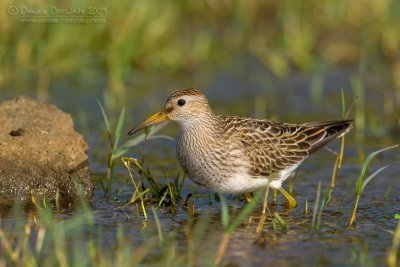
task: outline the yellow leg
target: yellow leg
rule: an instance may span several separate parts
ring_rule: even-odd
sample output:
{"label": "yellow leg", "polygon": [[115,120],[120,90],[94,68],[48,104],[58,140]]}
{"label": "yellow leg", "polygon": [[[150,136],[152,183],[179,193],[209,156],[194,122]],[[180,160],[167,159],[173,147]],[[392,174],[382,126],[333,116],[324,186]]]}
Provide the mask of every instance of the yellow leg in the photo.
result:
{"label": "yellow leg", "polygon": [[252,200],[252,193],[248,192],[246,192],[245,191],[244,196],[246,200],[246,202],[251,202]]}
{"label": "yellow leg", "polygon": [[286,191],[283,188],[279,188],[279,190],[287,200],[289,205],[289,208],[293,208],[297,206],[296,200]]}

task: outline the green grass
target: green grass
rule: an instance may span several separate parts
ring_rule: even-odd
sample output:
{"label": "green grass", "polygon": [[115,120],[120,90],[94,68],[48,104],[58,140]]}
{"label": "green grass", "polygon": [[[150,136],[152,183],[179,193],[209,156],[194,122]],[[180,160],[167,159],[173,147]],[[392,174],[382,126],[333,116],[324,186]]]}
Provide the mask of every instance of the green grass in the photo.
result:
{"label": "green grass", "polygon": [[277,230],[277,226],[279,226],[283,232],[286,232],[288,228],[288,227],[285,221],[279,214],[280,213],[274,212],[273,217],[274,217],[272,221],[273,227],[273,229]]}
{"label": "green grass", "polygon": [[[144,169],[136,158],[122,157],[121,159],[128,173],[131,182],[133,186],[132,195],[129,201],[122,208],[122,209],[126,206],[134,204],[139,200],[143,216],[147,219],[148,217],[146,207],[148,204],[155,205],[156,209],[166,205],[170,207],[173,212],[178,205],[184,206],[188,206],[188,198],[183,202],[182,192],[185,176],[181,176],[178,174],[174,177],[172,183],[169,179],[165,185],[161,183],[148,172],[150,171]],[[137,179],[141,176],[140,174],[144,175],[150,187],[146,188],[145,181],[144,179]],[[166,200],[167,196],[169,199],[168,203]]]}
{"label": "green grass", "polygon": [[[312,219],[311,230],[311,234],[313,234],[315,229],[316,220],[318,215],[318,211],[320,203],[321,193],[321,181],[319,181],[318,184],[318,186],[316,194],[316,199],[314,205]],[[323,209],[320,209],[320,213],[321,211]],[[322,205],[321,206],[322,208]]]}
{"label": "green grass", "polygon": [[356,220],[356,217],[358,205],[362,194],[365,188],[370,181],[378,175],[378,174],[391,165],[391,164],[382,167],[377,170],[368,176],[368,170],[371,163],[374,157],[383,152],[397,147],[399,146],[397,145],[389,147],[382,149],[381,149],[370,154],[368,156],[364,162],[363,161],[361,173],[358,179],[357,180],[355,187],[355,194],[356,198],[354,204],[351,216],[349,220],[348,226],[350,227],[353,226]]}
{"label": "green grass", "polygon": [[[123,107],[118,118],[115,129],[116,130],[112,131],[108,117],[104,108],[100,101],[98,99],[98,103],[101,112],[106,129],[107,139],[109,143],[109,151],[107,159],[107,168],[108,166],[107,174],[105,178],[105,181],[101,180],[101,184],[106,197],[112,198],[111,191],[111,186],[115,165],[117,160],[118,160],[129,151],[129,150],[138,145],[146,140],[153,139],[166,139],[174,141],[174,139],[168,136],[162,135],[153,135],[161,129],[162,129],[163,125],[154,126],[147,130],[143,133],[135,137],[128,140],[121,145],[119,143],[124,126],[125,116],[125,107]],[[151,179],[151,175],[140,166],[139,162],[136,161],[135,163],[147,177],[150,181],[154,181],[154,179]],[[156,186],[154,182],[151,185]],[[160,188],[156,188],[158,192]],[[126,165],[124,161],[125,167]]]}
{"label": "green grass", "polygon": [[[0,262],[11,266],[135,266],[143,264],[144,260],[155,247],[163,248],[160,243],[151,238],[146,242],[140,244],[136,244],[128,239],[130,238],[125,235],[122,226],[118,226],[116,230],[116,235],[114,240],[108,240],[103,235],[101,229],[97,229],[94,220],[94,214],[85,203],[76,210],[76,215],[72,216],[67,220],[59,222],[55,219],[55,215],[49,206],[41,210],[38,209],[33,213],[27,216],[16,225],[7,227],[0,227],[0,248],[2,251],[2,257]],[[168,258],[167,253],[163,250],[163,258]],[[169,247],[170,243],[163,243],[163,246]],[[106,247],[104,243],[111,243]],[[19,216],[23,214],[18,211]]]}
{"label": "green grass", "polygon": [[[331,1],[323,2],[315,0],[294,4],[288,0],[278,2],[257,0],[250,3],[239,1],[229,1],[215,5],[210,2],[189,3],[175,2],[157,2],[158,9],[153,8],[155,3],[146,1],[99,2],[91,0],[58,4],[48,0],[39,0],[1,1],[0,8],[4,15],[0,20],[0,60],[1,85],[30,86],[42,97],[49,96],[49,86],[60,78],[71,77],[90,82],[98,80],[99,73],[106,75],[107,93],[110,105],[115,107],[118,100],[123,100],[131,87],[128,77],[155,70],[174,74],[191,73],[199,68],[216,69],[226,69],[234,55],[250,55],[263,64],[276,76],[285,77],[295,69],[301,72],[315,72],[335,66],[363,66],[353,85],[356,91],[360,93],[358,80],[363,80],[367,75],[366,70],[379,74],[384,71],[390,74],[385,82],[394,86],[385,86],[385,94],[394,98],[387,97],[388,106],[394,106],[389,116],[397,115],[400,92],[398,81],[391,78],[399,76],[396,61],[396,45],[400,39],[400,33],[395,26],[400,24],[400,4],[397,0],[367,2],[361,9],[358,1]],[[53,7],[86,9],[92,5],[106,8],[105,23],[83,25],[69,24],[24,24],[19,22],[19,17],[10,15],[6,12],[11,5],[45,9]],[[316,101],[322,97],[322,77],[319,72],[313,82],[312,98]],[[362,116],[362,100],[357,108],[361,126],[364,120]]]}
{"label": "green grass", "polygon": [[232,235],[235,231],[240,225],[247,216],[253,211],[254,211],[262,197],[263,193],[266,190],[262,188],[257,190],[253,197],[252,201],[248,202],[240,211],[234,218],[230,218],[229,214],[229,210],[226,201],[222,195],[219,196],[221,201],[221,219],[224,229],[224,231],[219,245],[216,254],[215,260],[214,262],[216,266],[220,264],[225,253]]}

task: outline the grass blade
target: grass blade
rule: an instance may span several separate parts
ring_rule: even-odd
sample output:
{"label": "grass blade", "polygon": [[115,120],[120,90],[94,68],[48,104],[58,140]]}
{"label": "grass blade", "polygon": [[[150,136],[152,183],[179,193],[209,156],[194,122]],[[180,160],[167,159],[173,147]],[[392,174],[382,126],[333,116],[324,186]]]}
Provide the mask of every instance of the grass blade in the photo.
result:
{"label": "grass blade", "polygon": [[314,205],[312,219],[311,234],[313,234],[315,225],[315,222],[317,215],[319,204],[321,192],[321,181],[319,181],[317,191],[316,199]]}
{"label": "grass blade", "polygon": [[[263,188],[257,190],[254,196],[252,201],[248,202],[246,206],[242,208],[238,215],[225,227],[223,235],[217,250],[216,256],[214,264],[218,266],[224,256],[230,240],[232,232],[236,230],[236,229],[241,223],[245,217],[253,211],[256,207],[263,193]],[[225,213],[225,215],[222,214],[223,218],[223,224],[228,222],[227,206],[222,197],[221,199],[222,208],[222,213]],[[226,209],[226,211],[223,210]]]}
{"label": "grass blade", "polygon": [[367,184],[377,175],[382,171],[388,167],[392,165],[390,164],[388,165],[387,165],[383,167],[382,167],[367,177],[363,183],[362,184],[361,188],[361,192],[363,192]]}
{"label": "grass blade", "polygon": [[104,122],[106,126],[107,132],[110,133],[111,133],[111,130],[107,115],[106,114],[105,110],[103,106],[99,100],[97,98],[97,102],[100,108]]}
{"label": "grass blade", "polygon": [[115,132],[114,139],[115,140],[114,143],[113,149],[115,150],[117,148],[120,138],[123,126],[125,119],[125,107],[122,108],[119,118],[118,119],[118,120]]}
{"label": "grass blade", "polygon": [[368,156],[364,162],[363,164],[361,173],[360,177],[363,181],[366,175],[371,162],[375,156],[382,152],[392,149],[399,146],[400,145],[395,145],[393,146],[378,150],[368,155]]}
{"label": "grass blade", "polygon": [[345,95],[344,93],[343,86],[341,89],[341,95],[342,111],[342,116],[345,117],[346,107]]}
{"label": "grass blade", "polygon": [[222,194],[219,194],[219,196],[221,204],[221,215],[222,223],[225,229],[228,226],[229,222],[229,213],[227,204],[225,200],[225,199]]}
{"label": "grass blade", "polygon": [[238,215],[232,220],[230,224],[226,227],[225,232],[229,234],[233,232],[241,223],[245,217],[251,213],[256,207],[262,196],[264,192],[264,188],[260,188],[262,189],[257,190],[255,194],[254,193],[253,201],[249,202],[244,208],[242,208]]}
{"label": "grass blade", "polygon": [[279,225],[283,231],[287,231],[287,226],[283,218],[276,212],[274,212],[273,217],[274,215],[274,220],[278,225],[279,223]]}
{"label": "grass blade", "polygon": [[[122,148],[130,148],[135,146],[139,144],[145,140],[145,139],[149,140],[154,139],[163,139],[170,140],[175,142],[175,139],[169,136],[165,135],[151,135],[146,137],[146,135],[144,134],[140,134],[140,135],[125,142],[121,147]],[[153,132],[149,133],[152,134],[152,133]]]}
{"label": "grass blade", "polygon": [[157,229],[159,239],[160,243],[163,243],[163,235],[161,226],[157,213],[156,209],[153,207],[152,206],[152,211],[154,216]]}
{"label": "grass blade", "polygon": [[117,149],[113,155],[113,158],[116,159],[122,156],[129,151],[129,148],[121,147],[119,148],[117,148]]}
{"label": "grass blade", "polygon": [[393,148],[398,147],[398,145],[393,146],[378,150],[368,155],[363,164],[361,173],[358,179],[357,180],[355,188],[355,195],[356,197],[351,215],[349,220],[348,227],[354,226],[353,225],[356,219],[357,211],[358,206],[361,195],[367,184],[378,174],[385,169],[391,165],[387,165],[379,169],[370,175],[371,176],[366,177],[370,163],[371,163],[373,158],[380,153]]}

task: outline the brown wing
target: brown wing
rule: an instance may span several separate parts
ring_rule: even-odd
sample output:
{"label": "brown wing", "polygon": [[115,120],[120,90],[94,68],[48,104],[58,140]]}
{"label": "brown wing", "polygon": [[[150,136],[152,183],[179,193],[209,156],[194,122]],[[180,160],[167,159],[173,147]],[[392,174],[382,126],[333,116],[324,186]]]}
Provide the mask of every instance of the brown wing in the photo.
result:
{"label": "brown wing", "polygon": [[334,139],[348,132],[352,122],[351,120],[341,121],[317,122],[301,124],[292,124],[238,117],[220,117],[224,120],[226,127],[226,133],[235,137],[241,141],[245,149],[246,154],[252,163],[251,175],[258,176],[269,176],[299,163],[303,160],[310,154],[321,148]]}

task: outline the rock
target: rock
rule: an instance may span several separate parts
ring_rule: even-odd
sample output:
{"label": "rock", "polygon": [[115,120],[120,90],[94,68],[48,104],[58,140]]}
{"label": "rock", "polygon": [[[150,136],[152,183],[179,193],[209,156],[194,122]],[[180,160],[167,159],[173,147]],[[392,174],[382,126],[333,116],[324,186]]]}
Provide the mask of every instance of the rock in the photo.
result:
{"label": "rock", "polygon": [[58,190],[61,202],[69,202],[77,197],[76,183],[85,196],[90,199],[93,194],[94,187],[89,172],[87,151],[88,146],[81,135],[74,131],[72,117],[50,104],[40,103],[25,96],[20,96],[11,101],[5,101],[0,104],[0,205],[11,205],[18,201],[26,204],[31,203],[31,194],[37,199],[55,200]]}

